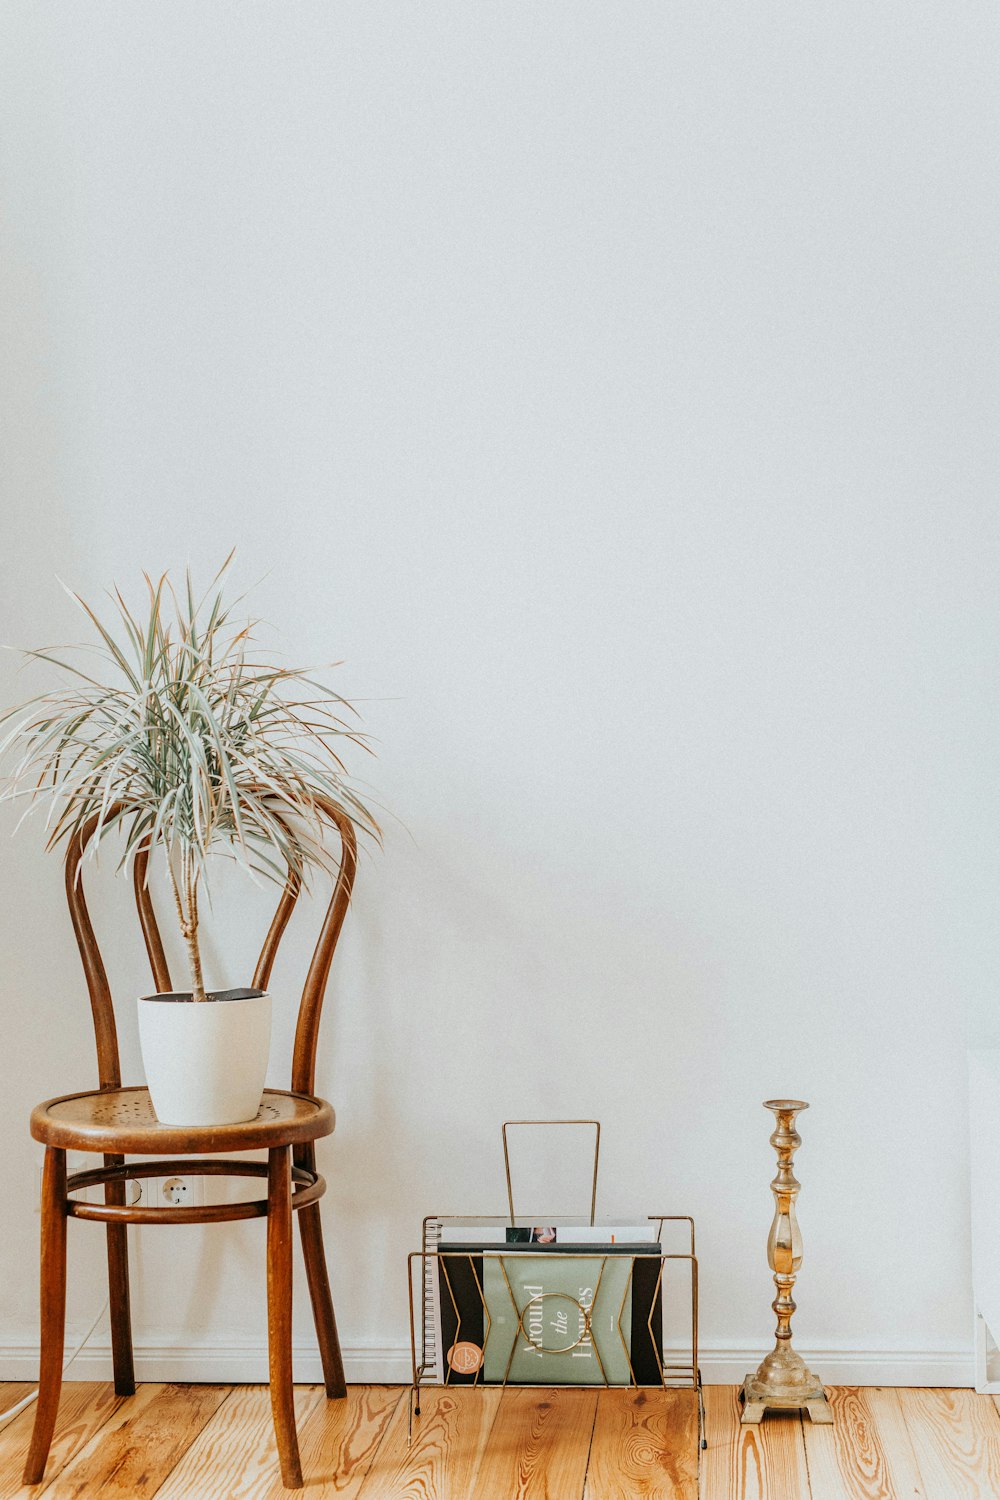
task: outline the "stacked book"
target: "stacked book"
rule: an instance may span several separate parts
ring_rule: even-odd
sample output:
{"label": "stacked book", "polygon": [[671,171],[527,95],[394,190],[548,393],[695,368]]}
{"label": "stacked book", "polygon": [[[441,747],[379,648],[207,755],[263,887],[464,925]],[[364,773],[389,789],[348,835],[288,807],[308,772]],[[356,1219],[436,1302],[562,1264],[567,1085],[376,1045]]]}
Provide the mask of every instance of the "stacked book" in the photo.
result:
{"label": "stacked book", "polygon": [[449,1384],[610,1385],[657,1385],[661,1384],[662,1306],[661,1247],[654,1222],[596,1222],[562,1219],[546,1225],[513,1225],[499,1218],[427,1220],[424,1246],[430,1252],[425,1265],[425,1360],[440,1382]]}

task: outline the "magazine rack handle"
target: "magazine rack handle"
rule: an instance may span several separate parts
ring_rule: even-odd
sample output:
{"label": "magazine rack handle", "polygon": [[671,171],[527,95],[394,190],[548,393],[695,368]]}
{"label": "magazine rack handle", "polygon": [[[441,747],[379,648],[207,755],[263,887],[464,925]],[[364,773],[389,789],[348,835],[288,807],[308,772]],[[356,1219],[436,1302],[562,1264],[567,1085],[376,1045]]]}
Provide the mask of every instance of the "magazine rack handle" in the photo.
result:
{"label": "magazine rack handle", "polygon": [[515,1126],[545,1126],[549,1127],[568,1126],[590,1126],[595,1130],[594,1160],[590,1212],[590,1225],[595,1223],[601,1126],[598,1120],[521,1120],[504,1121],[502,1128],[502,1135],[508,1200],[511,1224],[515,1223],[516,1219],[513,1196],[508,1140],[508,1129]]}

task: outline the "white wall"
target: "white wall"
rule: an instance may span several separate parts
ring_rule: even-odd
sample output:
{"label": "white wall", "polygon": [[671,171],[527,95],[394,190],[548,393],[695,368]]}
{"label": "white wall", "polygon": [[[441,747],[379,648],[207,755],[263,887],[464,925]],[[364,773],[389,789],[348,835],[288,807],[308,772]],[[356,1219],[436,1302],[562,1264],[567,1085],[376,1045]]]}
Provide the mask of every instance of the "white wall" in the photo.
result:
{"label": "white wall", "polygon": [[[394,1351],[405,1343],[404,1257],[427,1210],[501,1208],[500,1120],[524,1112],[596,1114],[605,1122],[605,1210],[667,1207],[698,1217],[710,1371],[740,1375],[771,1330],[765,1251],[771,1162],[762,1098],[785,1091],[811,1099],[799,1161],[806,1251],[796,1328],[831,1376],[958,1380],[970,1370],[965,1045],[998,1041],[997,395],[996,19],[993,7],[912,0],[835,4],[272,4],[10,4],[0,20],[0,168],[3,185],[3,529],[0,637],[17,645],[73,638],[80,624],[54,575],[87,592],[191,559],[204,577],[237,542],[240,576],[294,658],[345,658],[340,683],[364,699],[382,754],[371,776],[392,815],[385,852],[366,861],[336,967],[319,1075],[340,1119],[320,1158],[332,1185],[325,1216],[345,1345]],[[85,994],[53,860],[5,813],[0,833],[0,1010],[4,1112],[25,1124],[5,1168],[0,1333],[8,1374],[35,1339],[36,1164],[26,1118],[36,1099],[95,1079]],[[260,1226],[140,1236],[138,1343],[259,1347],[264,1327]],[[73,1226],[72,1326],[99,1306],[103,1249],[94,1226]],[[127,997],[148,984],[137,942],[122,924],[115,960],[130,1073],[139,1069]],[[214,978],[243,979],[250,926],[233,915],[215,945]],[[2,662],[4,702],[22,689]]]}

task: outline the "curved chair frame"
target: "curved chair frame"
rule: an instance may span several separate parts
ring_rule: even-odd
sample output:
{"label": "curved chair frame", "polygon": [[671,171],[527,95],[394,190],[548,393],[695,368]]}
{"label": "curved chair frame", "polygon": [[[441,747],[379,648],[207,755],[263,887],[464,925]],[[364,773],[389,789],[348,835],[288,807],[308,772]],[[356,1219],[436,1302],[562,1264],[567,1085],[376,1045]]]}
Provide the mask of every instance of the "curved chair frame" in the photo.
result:
{"label": "curved chair frame", "polygon": [[[315,1140],[333,1131],[332,1106],[313,1096],[319,1025],[333,955],[351,898],[357,863],[356,835],[350,818],[331,799],[316,797],[317,806],[337,829],[341,840],[341,865],[303,988],[294,1038],[290,1093],[268,1090],[266,1095],[289,1105],[289,1118],[204,1129],[131,1124],[76,1129],[52,1108],[107,1096],[146,1096],[146,1090],[123,1090],[113,1000],[80,879],[81,862],[99,821],[94,815],[70,843],[65,862],[66,894],[89,990],[97,1050],[99,1090],[48,1101],[32,1113],[32,1135],[46,1144],[41,1210],[41,1361],[38,1404],[24,1479],[27,1485],[41,1482],[52,1439],[60,1395],[64,1344],[67,1218],[95,1221],[106,1224],[115,1391],[121,1395],[135,1394],[126,1230],[130,1224],[220,1223],[262,1217],[267,1219],[267,1300],[271,1399],[283,1481],[288,1488],[301,1487],[302,1478],[294,1414],[291,1359],[292,1215],[296,1210],[328,1398],[344,1397],[346,1386],[324,1250],[318,1203],[327,1185],[316,1169]],[[234,1203],[159,1208],[126,1205],[125,1180],[168,1174],[266,1178],[267,1195],[258,1199]],[[134,896],[157,993],[174,989],[147,883],[148,851],[140,851],[134,859]],[[257,961],[252,986],[266,990],[277,953],[300,892],[301,880],[290,871]],[[67,1175],[66,1149],[102,1152],[103,1166]],[[217,1153],[267,1147],[268,1163],[225,1158]],[[74,1200],[73,1191],[103,1184],[104,1204]],[[154,1155],[167,1148],[177,1159],[125,1163],[125,1153]],[[113,819],[122,809],[115,803],[105,816]]]}

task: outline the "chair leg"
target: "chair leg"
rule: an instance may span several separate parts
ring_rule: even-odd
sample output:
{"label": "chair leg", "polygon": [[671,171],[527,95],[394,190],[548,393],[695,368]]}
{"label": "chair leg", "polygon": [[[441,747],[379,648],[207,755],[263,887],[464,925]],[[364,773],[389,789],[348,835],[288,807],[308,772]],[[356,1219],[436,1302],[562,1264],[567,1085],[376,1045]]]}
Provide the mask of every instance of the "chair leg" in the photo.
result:
{"label": "chair leg", "polygon": [[292,1369],[292,1252],[291,1159],[290,1146],[271,1148],[268,1155],[267,1283],[269,1363],[271,1401],[282,1479],[286,1488],[300,1488],[303,1484],[295,1421]]}
{"label": "chair leg", "polygon": [[325,1256],[319,1203],[315,1203],[298,1210],[299,1227],[315,1324],[319,1343],[327,1397],[342,1398],[347,1394],[344,1370]]}
{"label": "chair leg", "polygon": [[41,1348],[39,1388],[32,1438],[23,1478],[26,1485],[38,1484],[42,1480],[53,1435],[60,1397],[64,1351],[66,1278],[66,1155],[64,1150],[49,1147],[46,1151],[42,1182],[41,1209]]}
{"label": "chair leg", "polygon": [[[135,1384],[132,1339],[127,1229],[126,1224],[107,1224],[107,1246],[112,1344],[115,1393],[120,1396],[135,1395]],[[109,1203],[125,1204],[125,1184],[116,1180],[105,1185],[105,1201]],[[105,1156],[105,1166],[117,1166],[123,1164],[124,1158],[117,1156]]]}

